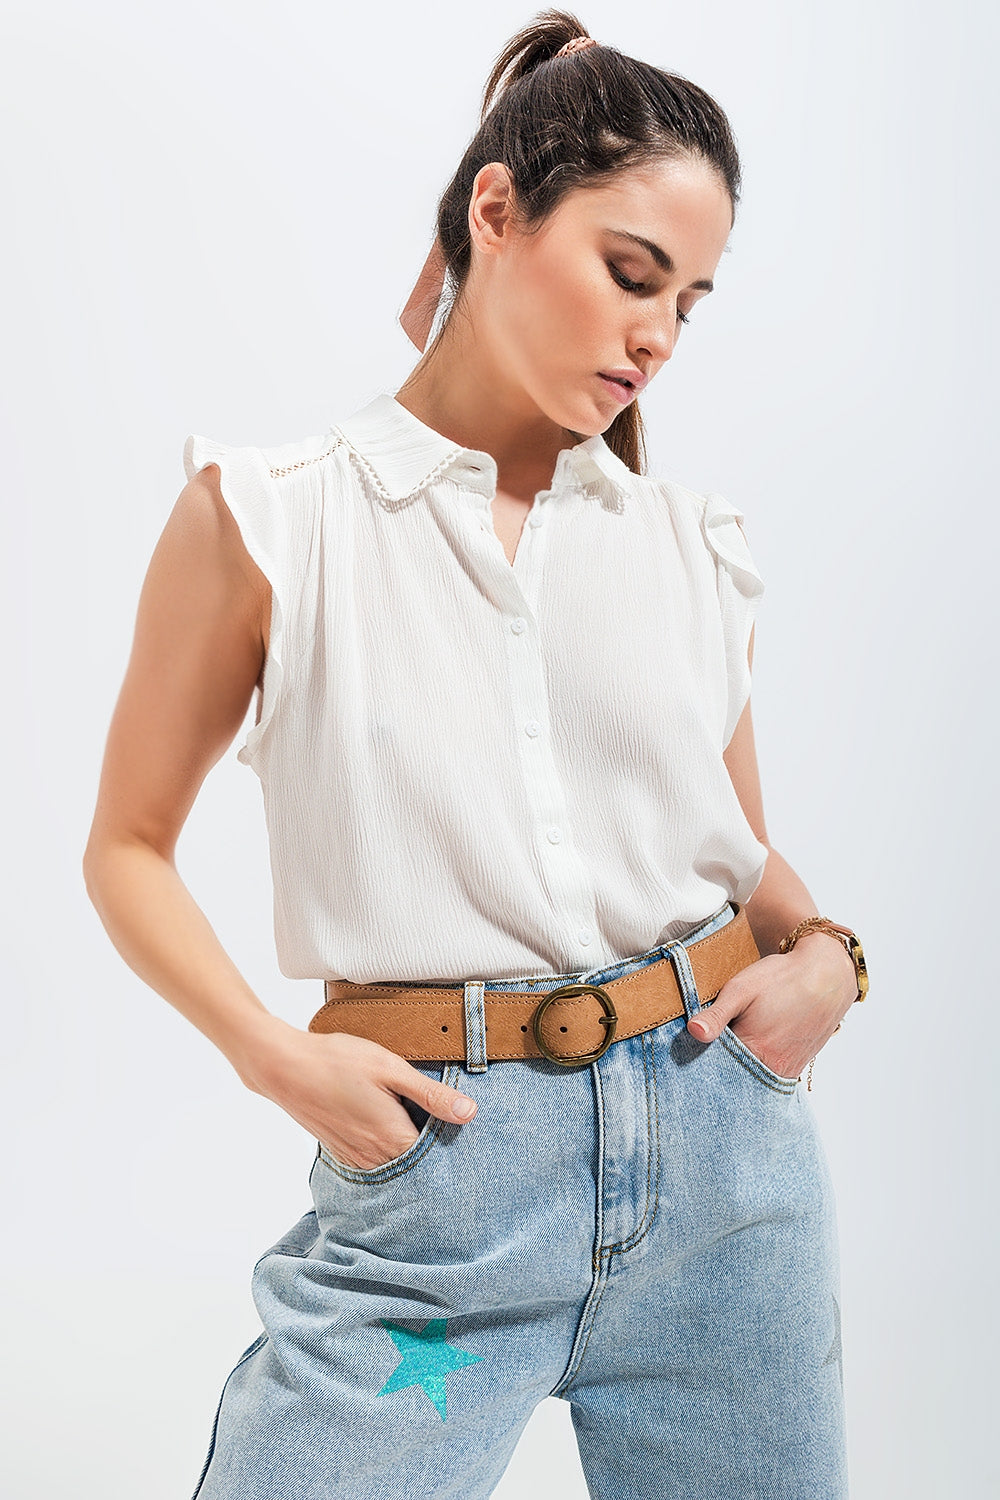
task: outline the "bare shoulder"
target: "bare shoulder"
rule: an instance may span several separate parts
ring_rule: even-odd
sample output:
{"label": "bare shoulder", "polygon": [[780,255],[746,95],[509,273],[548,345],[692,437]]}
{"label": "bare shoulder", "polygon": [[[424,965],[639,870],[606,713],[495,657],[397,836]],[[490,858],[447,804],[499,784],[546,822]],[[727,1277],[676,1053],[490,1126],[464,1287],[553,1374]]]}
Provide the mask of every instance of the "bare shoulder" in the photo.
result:
{"label": "bare shoulder", "polygon": [[191,477],[178,495],[154,548],[140,589],[131,652],[108,732],[92,838],[138,838],[166,852],[172,849],[200,785],[240,728],[264,667],[265,649],[262,626],[266,622],[269,587],[245,550],[236,522],[220,493],[218,470],[213,467]]}
{"label": "bare shoulder", "polygon": [[175,561],[176,568],[198,584],[206,599],[224,600],[235,616],[254,623],[264,651],[268,645],[272,585],[248,551],[236,520],[222,493],[220,465],[211,462],[190,478],[181,491],[161,534],[157,550]]}

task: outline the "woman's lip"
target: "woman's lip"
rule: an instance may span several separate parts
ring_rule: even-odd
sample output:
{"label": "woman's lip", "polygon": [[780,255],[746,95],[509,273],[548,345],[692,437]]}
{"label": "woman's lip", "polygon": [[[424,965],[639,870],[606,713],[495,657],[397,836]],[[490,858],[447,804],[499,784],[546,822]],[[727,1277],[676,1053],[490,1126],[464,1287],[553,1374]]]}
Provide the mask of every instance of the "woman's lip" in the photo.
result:
{"label": "woman's lip", "polygon": [[624,405],[629,404],[636,394],[635,390],[628,387],[622,382],[599,373],[598,376],[613,395]]}

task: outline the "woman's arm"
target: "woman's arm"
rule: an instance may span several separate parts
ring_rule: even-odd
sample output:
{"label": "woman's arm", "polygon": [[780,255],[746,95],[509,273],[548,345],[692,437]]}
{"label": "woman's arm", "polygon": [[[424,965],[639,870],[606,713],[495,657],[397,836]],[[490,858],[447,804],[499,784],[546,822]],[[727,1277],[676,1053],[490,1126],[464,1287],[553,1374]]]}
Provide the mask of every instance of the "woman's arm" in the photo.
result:
{"label": "woman's arm", "polygon": [[140,595],[131,653],[107,737],[96,809],[82,865],[88,893],[114,945],[135,973],[179,1010],[230,1058],[238,1072],[267,1012],[218,943],[213,930],[178,875],[173,859],[177,839],[205,776],[227,748],[242,723],[264,660],[270,591],[266,580],[246,553],[233,518],[210,474],[214,469],[193,477],[182,491],[155,548]]}
{"label": "woman's arm", "polygon": [[[766,829],[749,700],[723,757],[743,809],[756,836],[769,850],[763,875],[745,909],[761,958],[723,985],[716,1000],[690,1021],[689,1028],[699,1041],[713,1041],[728,1024],[755,1054],[782,1076],[797,1077],[833,1033],[858,994],[854,964],[842,943],[825,932],[806,932],[788,954],[778,953],[779,942],[805,917],[820,914],[806,886],[782,855],[769,844]],[[754,637],[752,630],[747,658],[752,666]]]}
{"label": "woman's arm", "polygon": [[87,891],[115,947],[132,969],[222,1051],[247,1087],[272,1099],[350,1164],[365,1167],[397,1154],[415,1139],[414,1123],[396,1095],[413,1098],[432,1114],[452,1121],[459,1091],[427,1078],[404,1059],[366,1039],[303,1032],[270,1014],[233,963],[177,872],[174,857],[178,837],[204,779],[240,729],[265,660],[270,612],[270,586],[249,555],[219,488],[219,470],[213,465],[193,477],[181,492],[153,553],[140,595],[131,654],[108,734],[94,818],[82,864]]}

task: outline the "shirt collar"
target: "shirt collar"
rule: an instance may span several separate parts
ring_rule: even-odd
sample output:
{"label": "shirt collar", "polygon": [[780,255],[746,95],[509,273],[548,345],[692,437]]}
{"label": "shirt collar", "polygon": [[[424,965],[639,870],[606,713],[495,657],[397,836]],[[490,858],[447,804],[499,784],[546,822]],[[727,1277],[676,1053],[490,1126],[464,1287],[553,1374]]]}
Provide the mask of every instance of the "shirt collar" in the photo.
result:
{"label": "shirt collar", "polygon": [[[389,393],[383,391],[334,427],[373,476],[383,499],[398,506],[412,499],[426,485],[450,470],[462,474],[463,484],[490,497],[496,492],[497,464],[488,452],[462,447],[423,423]],[[596,434],[570,448],[559,450],[551,488],[557,491],[574,477],[586,487],[595,486],[620,510],[625,504],[634,473],[610,448],[601,434]]]}

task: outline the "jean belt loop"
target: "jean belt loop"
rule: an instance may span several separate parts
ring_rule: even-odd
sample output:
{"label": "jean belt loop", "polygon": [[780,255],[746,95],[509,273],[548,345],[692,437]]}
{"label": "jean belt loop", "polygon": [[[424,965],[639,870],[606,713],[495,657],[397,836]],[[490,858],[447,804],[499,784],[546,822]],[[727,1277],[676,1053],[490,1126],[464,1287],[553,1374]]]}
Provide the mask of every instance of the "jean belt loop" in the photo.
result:
{"label": "jean belt loop", "polygon": [[682,940],[676,939],[663,945],[663,951],[669,955],[674,969],[684,1006],[686,1019],[690,1020],[702,1008],[696,982],[687,952]]}
{"label": "jean belt loop", "polygon": [[464,1017],[466,1052],[466,1069],[471,1072],[486,1071],[488,1066],[486,1051],[486,1028],[484,994],[485,988],[485,981],[466,981],[464,985]]}

